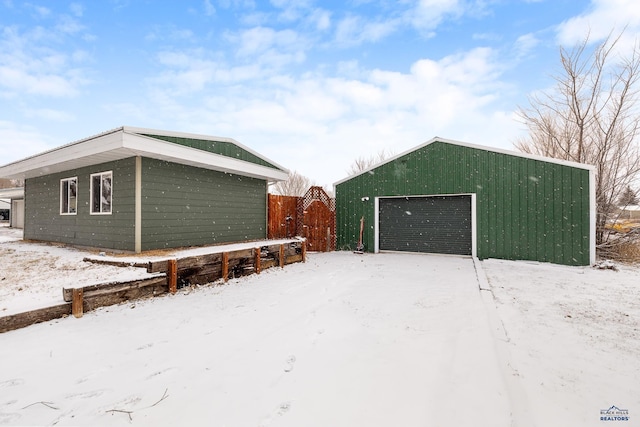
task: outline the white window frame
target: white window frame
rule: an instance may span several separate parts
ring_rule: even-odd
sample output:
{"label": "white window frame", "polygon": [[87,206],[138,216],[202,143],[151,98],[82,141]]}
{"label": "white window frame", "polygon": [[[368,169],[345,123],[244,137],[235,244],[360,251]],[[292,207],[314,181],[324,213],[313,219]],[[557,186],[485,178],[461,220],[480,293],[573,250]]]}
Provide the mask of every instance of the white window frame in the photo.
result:
{"label": "white window frame", "polygon": [[[113,210],[113,171],[105,171],[100,173],[90,174],[90,215],[111,215]],[[102,192],[104,187],[103,184],[104,177],[107,177],[108,175],[111,185],[111,191],[109,195],[109,211],[105,211],[105,207],[102,202],[103,198]],[[100,192],[99,198],[100,202],[99,210],[97,212],[94,208],[94,194],[95,190],[94,185],[94,177],[100,177],[100,188],[98,189]]]}
{"label": "white window frame", "polygon": [[[77,176],[75,177],[64,178],[60,180],[60,215],[77,215],[78,201],[78,181]],[[71,209],[71,188],[70,183],[75,180],[75,206],[73,212]],[[65,189],[66,189],[66,196],[67,196],[65,201]],[[66,201],[66,209],[65,211],[65,203]]]}

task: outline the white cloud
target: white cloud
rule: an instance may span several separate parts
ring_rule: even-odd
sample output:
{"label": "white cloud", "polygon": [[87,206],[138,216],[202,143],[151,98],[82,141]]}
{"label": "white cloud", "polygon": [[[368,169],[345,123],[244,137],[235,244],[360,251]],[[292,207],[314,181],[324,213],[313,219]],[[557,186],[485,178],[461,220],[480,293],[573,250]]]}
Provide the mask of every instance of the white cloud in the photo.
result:
{"label": "white cloud", "polygon": [[225,34],[226,39],[236,48],[229,49],[235,53],[235,58],[242,64],[256,64],[269,75],[273,75],[273,70],[277,70],[292,64],[298,64],[304,62],[306,58],[305,50],[309,48],[309,41],[298,32],[290,29],[276,30],[272,28],[259,26],[246,29],[235,33],[229,32]]}
{"label": "white cloud", "polygon": [[445,17],[450,16],[456,17],[461,15],[464,11],[464,7],[459,0],[419,0],[413,10],[409,10],[409,20],[415,28],[429,31],[435,29],[442,22]]}
{"label": "white cloud", "polygon": [[[155,109],[157,118],[168,117],[180,128],[209,134],[234,137],[286,167],[298,170],[323,185],[343,178],[351,162],[359,156],[368,156],[384,149],[398,153],[417,145],[437,135],[448,138],[509,148],[512,138],[520,132],[519,124],[512,119],[511,111],[496,111],[495,101],[498,93],[506,88],[500,83],[501,67],[492,49],[481,48],[435,60],[424,59],[415,62],[407,72],[363,69],[353,61],[342,66],[352,70],[350,78],[314,73],[265,76],[260,72],[249,73],[241,85],[222,83],[221,74],[234,75],[233,69],[220,63],[194,58],[192,62],[209,71],[209,82],[199,94],[203,97],[182,102],[169,94],[163,95],[169,78],[156,82],[156,100],[162,104]],[[179,68],[185,61],[176,57],[165,62]],[[175,69],[183,80],[192,78],[187,69]],[[202,82],[202,77],[196,75],[193,82]]]}
{"label": "white cloud", "polygon": [[78,93],[77,89],[71,80],[59,75],[38,73],[38,75],[32,75],[22,70],[13,69],[9,67],[0,66],[0,85],[9,90],[4,95],[21,93],[61,97],[73,96]]}
{"label": "white cloud", "polygon": [[192,30],[185,28],[179,28],[172,25],[165,26],[157,26],[145,35],[145,40],[150,41],[167,40],[180,42],[181,41],[195,41],[195,36]]}
{"label": "white cloud", "polygon": [[25,117],[32,118],[43,119],[48,121],[57,122],[72,122],[76,117],[75,115],[66,111],[57,110],[53,109],[42,108],[38,109],[31,109],[24,111]]}
{"label": "white cloud", "polygon": [[[403,2],[403,9],[392,14],[372,16],[340,15],[290,1],[274,0],[275,6],[282,10],[306,10],[299,17],[299,24],[281,29],[258,25],[227,32],[224,36],[227,43],[224,51],[189,47],[196,37],[189,30],[157,31],[157,37],[170,35],[180,48],[155,52],[156,63],[143,82],[142,93],[130,93],[126,99],[113,97],[94,108],[108,118],[110,125],[132,124],[137,126],[167,128],[207,134],[233,137],[289,168],[298,170],[321,184],[328,184],[344,177],[351,162],[357,157],[370,155],[385,149],[399,153],[437,135],[477,143],[508,147],[519,126],[511,117],[511,111],[502,111],[494,104],[498,93],[506,89],[500,82],[502,69],[494,51],[486,48],[475,49],[438,59],[418,59],[407,69],[369,69],[350,57],[334,65],[311,65],[302,73],[297,65],[306,61],[307,49],[320,45],[333,36],[349,45],[380,40],[412,24],[431,32],[443,18],[462,14],[458,1],[437,1]],[[78,94],[85,82],[81,65],[90,59],[85,49],[63,54],[58,48],[68,35],[40,28],[27,34],[6,27],[0,38],[0,96],[18,96],[24,94],[67,96]],[[53,108],[32,108],[24,114],[52,121],[64,121],[73,117]],[[524,36],[518,43],[524,51],[535,43],[535,38]],[[219,9],[244,6],[230,0],[226,3],[215,3]],[[256,13],[251,16],[257,22],[272,17]],[[59,39],[55,42],[47,41],[52,33]],[[415,17],[408,10],[420,12]]]}
{"label": "white cloud", "polygon": [[84,56],[73,54],[69,55],[61,50],[56,50],[48,45],[56,35],[51,33],[40,27],[31,32],[20,33],[17,28],[5,27],[0,37],[0,92],[4,98],[26,94],[41,95],[59,97],[68,97],[77,95],[81,87],[88,83],[83,72],[77,65]]}
{"label": "white cloud", "polygon": [[211,2],[210,0],[203,0],[203,4],[204,12],[206,16],[211,16],[215,15],[216,11],[215,7],[214,6]]}
{"label": "white cloud", "polygon": [[59,18],[58,23],[56,26],[56,30],[62,33],[73,35],[79,33],[86,28],[76,19],[69,16],[64,15]]}
{"label": "white cloud", "polygon": [[0,120],[0,141],[3,141],[2,146],[2,157],[0,160],[0,166],[47,150],[53,148],[57,143],[50,141],[48,137],[32,127],[18,125],[10,121],[6,121]]}
{"label": "white cloud", "polygon": [[401,22],[399,19],[382,20],[374,21],[355,15],[350,15],[338,21],[336,28],[336,33],[335,38],[337,43],[347,46],[357,45],[362,43],[373,42],[380,40],[396,31]]}
{"label": "white cloud", "polygon": [[157,56],[160,64],[170,67],[159,75],[150,80],[152,84],[158,87],[162,87],[164,91],[170,92],[177,95],[199,91],[203,89],[209,82],[213,81],[217,68],[216,63],[205,59],[199,59],[197,50],[188,53],[182,52],[162,52]]}
{"label": "white cloud", "polygon": [[270,0],[271,5],[278,9],[277,18],[278,22],[290,23],[302,20],[312,12],[313,0]]}
{"label": "white cloud", "polygon": [[265,77],[268,72],[258,62],[250,62],[246,64],[234,65],[229,65],[221,55],[212,54],[202,49],[192,49],[192,50],[176,52],[172,51],[165,51],[158,53],[157,58],[159,65],[165,68],[160,73],[148,79],[148,83],[154,92],[180,96],[184,96],[197,93],[204,90],[210,85],[219,85],[223,86],[244,83]]}
{"label": "white cloud", "polygon": [[488,33],[475,33],[472,35],[472,39],[474,40],[491,41],[498,41],[502,39],[502,37],[500,34],[491,32],[486,32]]}
{"label": "white cloud", "polygon": [[41,18],[46,18],[50,16],[51,15],[51,11],[49,8],[42,6],[31,4],[26,4],[25,6],[33,11],[36,17]]}
{"label": "white cloud", "polygon": [[331,12],[326,10],[320,9],[315,9],[310,15],[309,13],[308,21],[311,22],[314,28],[319,31],[323,31],[328,30],[331,26]]}
{"label": "white cloud", "polygon": [[82,4],[78,3],[73,3],[69,6],[73,15],[77,17],[82,17],[82,16],[84,12],[84,7]]}
{"label": "white cloud", "polygon": [[612,32],[616,33],[627,27],[625,44],[632,45],[634,40],[640,36],[640,3],[636,0],[592,0],[587,12],[565,21],[558,26],[558,41],[565,46],[572,46],[582,41],[589,34],[591,42],[597,42],[603,40]]}
{"label": "white cloud", "polygon": [[230,37],[237,41],[239,46],[237,53],[240,56],[251,56],[258,55],[275,47],[285,50],[297,50],[299,38],[296,32],[288,29],[279,31],[266,27],[255,27],[240,32],[235,36]]}
{"label": "white cloud", "polygon": [[531,52],[539,45],[540,41],[534,34],[530,33],[518,37],[515,43],[515,48],[517,57],[521,57],[526,56]]}

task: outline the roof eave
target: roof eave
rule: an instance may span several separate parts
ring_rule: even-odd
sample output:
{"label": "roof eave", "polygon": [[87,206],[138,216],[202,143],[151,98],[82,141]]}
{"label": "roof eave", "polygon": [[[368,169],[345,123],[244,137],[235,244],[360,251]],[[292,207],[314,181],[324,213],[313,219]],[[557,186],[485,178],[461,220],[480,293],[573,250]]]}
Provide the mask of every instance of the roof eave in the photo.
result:
{"label": "roof eave", "polygon": [[426,142],[376,164],[358,173],[347,177],[334,183],[334,187],[340,184],[350,180],[356,177],[372,171],[381,166],[396,160],[404,156],[434,143],[438,142],[467,147],[475,149],[524,158],[578,168],[591,171],[595,171],[595,167],[592,165],[585,164],[547,157],[503,149],[468,143],[444,138],[434,137]]}
{"label": "roof eave", "polygon": [[14,187],[12,188],[6,188],[0,189],[0,199],[19,199],[24,198],[24,187]]}
{"label": "roof eave", "polygon": [[[174,162],[217,171],[273,181],[287,180],[288,172],[285,168],[276,169],[184,146],[142,135],[143,133],[161,135],[204,138],[204,135],[183,134],[147,129],[123,127],[79,141],[0,167],[0,177],[23,179],[36,177],[123,159],[128,157],[141,156]],[[205,137],[213,141],[229,141],[239,145],[240,144],[227,138],[219,138]],[[259,157],[272,164],[267,158]]]}

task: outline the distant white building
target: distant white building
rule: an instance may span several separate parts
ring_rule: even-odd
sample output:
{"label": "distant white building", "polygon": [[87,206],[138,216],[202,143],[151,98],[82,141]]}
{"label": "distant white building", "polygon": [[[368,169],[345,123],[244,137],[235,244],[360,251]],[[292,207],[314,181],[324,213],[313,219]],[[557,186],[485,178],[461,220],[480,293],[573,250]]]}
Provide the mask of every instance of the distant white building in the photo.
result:
{"label": "distant white building", "polygon": [[23,229],[24,225],[24,190],[23,186],[18,188],[10,188],[0,189],[0,200],[5,203],[0,203],[0,216],[2,216],[2,220],[9,220],[10,227]]}
{"label": "distant white building", "polygon": [[619,219],[634,220],[640,220],[640,205],[627,205],[629,206],[623,207],[619,210],[621,211]]}
{"label": "distant white building", "polygon": [[11,207],[10,200],[8,200],[0,199],[0,221],[8,221],[10,213],[10,205]]}

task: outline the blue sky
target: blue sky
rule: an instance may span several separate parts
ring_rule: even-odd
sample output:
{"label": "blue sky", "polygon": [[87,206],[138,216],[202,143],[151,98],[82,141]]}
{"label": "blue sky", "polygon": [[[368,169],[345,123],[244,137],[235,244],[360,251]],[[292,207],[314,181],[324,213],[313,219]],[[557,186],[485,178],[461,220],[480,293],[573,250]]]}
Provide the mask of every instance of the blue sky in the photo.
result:
{"label": "blue sky", "polygon": [[571,47],[589,32],[595,43],[612,31],[627,26],[622,50],[640,35],[640,3],[636,0],[407,0],[392,1],[236,0],[153,0],[32,1],[0,0],[0,165],[123,125],[232,137],[283,166],[301,173],[323,186],[346,177],[350,165],[358,156],[370,157],[383,150],[399,154],[436,136],[508,149],[524,131],[515,114],[518,106],[527,107],[527,95],[553,86],[551,75],[558,70],[558,46]]}

